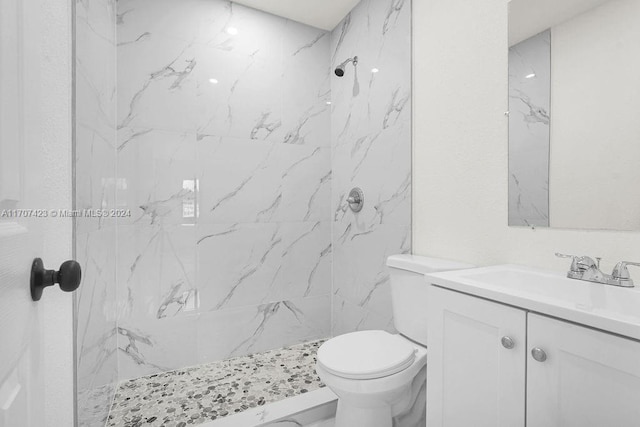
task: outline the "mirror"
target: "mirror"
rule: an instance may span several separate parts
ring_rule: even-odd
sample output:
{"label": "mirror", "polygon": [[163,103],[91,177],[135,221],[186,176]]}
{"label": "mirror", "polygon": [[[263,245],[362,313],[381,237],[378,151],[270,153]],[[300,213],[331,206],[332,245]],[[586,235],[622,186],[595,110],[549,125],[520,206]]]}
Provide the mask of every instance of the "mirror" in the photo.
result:
{"label": "mirror", "polygon": [[640,0],[511,0],[509,7],[509,226],[621,230],[640,230],[640,94]]}

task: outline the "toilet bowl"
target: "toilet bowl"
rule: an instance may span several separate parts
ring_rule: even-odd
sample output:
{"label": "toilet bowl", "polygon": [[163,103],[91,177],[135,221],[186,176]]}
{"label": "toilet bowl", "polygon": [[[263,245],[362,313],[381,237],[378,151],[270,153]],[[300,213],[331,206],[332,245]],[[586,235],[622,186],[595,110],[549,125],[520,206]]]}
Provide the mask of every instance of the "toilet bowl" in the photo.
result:
{"label": "toilet bowl", "polygon": [[422,427],[426,425],[426,395],[427,333],[426,306],[428,299],[428,285],[424,280],[424,274],[442,271],[472,268],[472,265],[445,260],[408,255],[393,255],[387,261],[391,278],[392,307],[395,327],[399,333],[395,334],[379,330],[353,332],[335,337],[324,343],[318,350],[316,370],[321,379],[338,397],[335,427]]}
{"label": "toilet bowl", "polygon": [[[334,341],[330,340],[318,350],[316,370],[322,380],[339,398],[335,427],[351,426],[391,427],[394,418],[406,413],[420,400],[424,400],[424,386],[426,379],[426,349],[401,336],[382,331],[363,331],[338,336]],[[419,414],[416,424],[423,418],[423,414]]]}

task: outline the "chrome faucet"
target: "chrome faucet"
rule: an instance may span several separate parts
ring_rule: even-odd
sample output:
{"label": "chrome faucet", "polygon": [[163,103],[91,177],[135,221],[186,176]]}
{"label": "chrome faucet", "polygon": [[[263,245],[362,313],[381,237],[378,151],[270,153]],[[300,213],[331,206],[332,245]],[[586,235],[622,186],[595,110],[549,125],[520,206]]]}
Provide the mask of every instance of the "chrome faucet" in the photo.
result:
{"label": "chrome faucet", "polygon": [[604,273],[600,270],[600,262],[601,258],[596,258],[597,261],[587,256],[579,256],[556,253],[555,256],[563,258],[571,258],[572,262],[569,270],[567,274],[568,278],[622,287],[634,287],[634,283],[630,276],[627,265],[640,266],[640,263],[636,263],[624,261],[617,263],[611,275]]}

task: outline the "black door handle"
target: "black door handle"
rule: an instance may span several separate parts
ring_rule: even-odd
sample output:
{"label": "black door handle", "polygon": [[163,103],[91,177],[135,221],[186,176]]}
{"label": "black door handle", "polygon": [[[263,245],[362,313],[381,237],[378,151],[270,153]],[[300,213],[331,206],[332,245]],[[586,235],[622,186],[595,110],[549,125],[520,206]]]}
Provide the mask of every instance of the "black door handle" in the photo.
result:
{"label": "black door handle", "polygon": [[63,291],[67,292],[71,292],[75,290],[79,287],[81,280],[81,267],[76,261],[70,260],[61,264],[59,271],[45,269],[41,258],[35,258],[32,264],[30,283],[31,296],[33,301],[40,301],[44,288],[58,283]]}

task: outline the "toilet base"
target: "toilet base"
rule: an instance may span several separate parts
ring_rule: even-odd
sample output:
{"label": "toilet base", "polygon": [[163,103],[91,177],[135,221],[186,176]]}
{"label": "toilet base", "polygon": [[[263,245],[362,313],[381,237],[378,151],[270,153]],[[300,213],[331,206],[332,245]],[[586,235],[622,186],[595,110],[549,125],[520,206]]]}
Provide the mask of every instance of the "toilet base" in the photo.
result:
{"label": "toilet base", "polygon": [[364,408],[351,405],[346,405],[339,399],[336,415],[335,427],[352,427],[356,426],[379,427],[392,427],[392,422],[391,407],[382,405],[375,407],[370,407]]}
{"label": "toilet base", "polygon": [[373,399],[371,405],[360,406],[363,402],[355,402],[352,396],[339,396],[338,404],[335,421],[335,427],[352,427],[356,426],[369,427],[422,427],[426,425],[426,365],[414,378],[410,386],[403,391],[397,389],[395,398],[388,396],[392,399],[383,402],[378,399]]}

